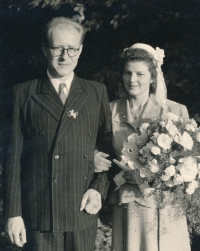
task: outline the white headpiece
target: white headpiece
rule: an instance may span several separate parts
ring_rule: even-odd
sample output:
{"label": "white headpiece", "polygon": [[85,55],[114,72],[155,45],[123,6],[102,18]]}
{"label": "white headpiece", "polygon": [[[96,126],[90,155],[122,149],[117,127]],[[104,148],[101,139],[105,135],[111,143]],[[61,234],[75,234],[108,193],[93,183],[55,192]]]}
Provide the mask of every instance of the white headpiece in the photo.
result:
{"label": "white headpiece", "polygon": [[160,47],[156,47],[156,50],[152,47],[146,44],[138,43],[137,43],[133,45],[129,48],[135,49],[137,49],[136,48],[145,50],[151,54],[153,58],[156,67],[157,73],[157,85],[156,92],[155,96],[158,103],[164,108],[166,107],[165,102],[166,104],[167,92],[166,87],[163,75],[161,68],[161,66],[163,63],[163,58],[165,57],[164,52],[164,50],[159,48]]}

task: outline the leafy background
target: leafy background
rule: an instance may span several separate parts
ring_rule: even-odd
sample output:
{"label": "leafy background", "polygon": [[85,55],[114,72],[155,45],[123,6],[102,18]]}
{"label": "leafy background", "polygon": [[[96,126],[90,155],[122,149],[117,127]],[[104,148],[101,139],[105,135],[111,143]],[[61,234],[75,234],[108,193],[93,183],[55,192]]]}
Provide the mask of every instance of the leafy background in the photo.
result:
{"label": "leafy background", "polygon": [[[97,0],[0,0],[0,7],[0,86],[0,118],[1,122],[0,135],[0,195],[1,229],[3,229],[3,195],[2,191],[3,177],[3,167],[5,166],[10,122],[9,108],[11,103],[10,90],[12,85],[45,75],[46,69],[46,63],[41,50],[41,32],[43,23],[55,16],[67,16],[83,24],[87,30],[87,35],[84,44],[84,49],[75,72],[81,77],[97,80],[106,84],[111,101],[119,97],[119,77],[118,72],[119,56],[123,49],[128,47],[137,42],[147,43],[155,47],[159,47],[165,49],[165,57],[163,69],[168,91],[168,98],[186,105],[191,116],[196,118],[200,123],[200,104],[199,100],[200,96],[199,88],[200,70],[200,0]],[[110,224],[110,217],[106,216],[112,213],[107,203],[100,214],[105,224],[99,229],[108,235],[104,240],[105,250],[109,250],[106,243],[109,238],[109,230],[104,227]],[[7,239],[2,232],[0,239],[0,250],[15,250],[8,243]],[[193,237],[193,250],[200,250],[196,237]],[[99,250],[104,250],[102,246]]]}

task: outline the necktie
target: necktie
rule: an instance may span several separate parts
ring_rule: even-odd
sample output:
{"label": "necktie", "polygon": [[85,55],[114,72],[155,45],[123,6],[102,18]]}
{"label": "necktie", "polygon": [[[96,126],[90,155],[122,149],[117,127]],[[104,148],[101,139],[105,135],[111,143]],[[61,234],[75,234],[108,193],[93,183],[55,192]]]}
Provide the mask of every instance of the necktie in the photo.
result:
{"label": "necktie", "polygon": [[59,88],[59,96],[63,104],[65,104],[65,103],[67,96],[64,91],[64,87],[66,87],[65,83],[60,83]]}

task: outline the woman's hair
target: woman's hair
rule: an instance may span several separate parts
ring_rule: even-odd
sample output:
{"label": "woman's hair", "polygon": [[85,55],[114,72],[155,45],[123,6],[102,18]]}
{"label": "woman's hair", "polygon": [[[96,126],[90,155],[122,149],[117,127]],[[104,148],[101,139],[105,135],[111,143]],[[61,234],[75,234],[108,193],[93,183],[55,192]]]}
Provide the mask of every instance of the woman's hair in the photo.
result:
{"label": "woman's hair", "polygon": [[131,61],[144,62],[146,63],[149,69],[150,74],[151,72],[151,77],[153,82],[150,85],[150,93],[154,93],[156,92],[157,82],[157,72],[156,67],[154,63],[153,58],[150,53],[143,49],[137,49],[139,48],[132,49],[134,48],[125,49],[121,56],[120,71],[120,76],[124,76],[123,75],[124,68],[126,63]]}

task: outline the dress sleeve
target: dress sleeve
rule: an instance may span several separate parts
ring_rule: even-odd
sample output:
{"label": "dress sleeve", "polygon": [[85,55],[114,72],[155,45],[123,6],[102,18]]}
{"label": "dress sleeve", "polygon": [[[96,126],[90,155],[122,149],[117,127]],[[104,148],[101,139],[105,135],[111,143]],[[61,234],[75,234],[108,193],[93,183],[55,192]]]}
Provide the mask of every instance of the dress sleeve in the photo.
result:
{"label": "dress sleeve", "polygon": [[182,105],[181,106],[180,113],[180,117],[188,119],[189,118],[189,114],[187,109],[186,106]]}

